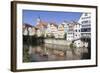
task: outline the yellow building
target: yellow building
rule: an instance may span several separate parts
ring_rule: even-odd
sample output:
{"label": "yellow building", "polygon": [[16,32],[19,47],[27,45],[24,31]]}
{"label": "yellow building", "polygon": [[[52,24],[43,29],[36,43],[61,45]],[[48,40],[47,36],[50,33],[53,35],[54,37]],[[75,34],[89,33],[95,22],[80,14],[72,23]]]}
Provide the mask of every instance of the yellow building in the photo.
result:
{"label": "yellow building", "polygon": [[58,31],[57,27],[59,27],[54,23],[50,23],[51,36],[55,38],[58,38]]}
{"label": "yellow building", "polygon": [[64,29],[64,25],[62,24],[61,23],[58,27],[58,38],[64,38],[64,33],[65,35]]}

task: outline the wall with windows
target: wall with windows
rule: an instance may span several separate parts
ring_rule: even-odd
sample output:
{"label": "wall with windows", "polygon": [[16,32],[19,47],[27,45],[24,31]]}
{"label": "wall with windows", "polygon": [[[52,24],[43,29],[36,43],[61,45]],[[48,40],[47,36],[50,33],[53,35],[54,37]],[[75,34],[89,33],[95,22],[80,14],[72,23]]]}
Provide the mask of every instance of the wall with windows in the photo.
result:
{"label": "wall with windows", "polygon": [[83,13],[78,22],[81,24],[81,33],[83,34],[80,34],[84,37],[91,37],[91,13]]}

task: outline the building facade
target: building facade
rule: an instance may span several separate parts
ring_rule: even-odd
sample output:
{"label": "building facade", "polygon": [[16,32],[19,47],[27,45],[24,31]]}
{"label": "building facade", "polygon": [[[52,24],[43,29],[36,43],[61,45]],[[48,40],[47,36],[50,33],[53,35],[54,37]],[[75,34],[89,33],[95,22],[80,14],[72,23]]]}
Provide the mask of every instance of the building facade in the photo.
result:
{"label": "building facade", "polygon": [[32,25],[28,24],[23,24],[23,35],[26,36],[31,36],[35,34],[35,30],[33,33],[33,27],[35,29]]}
{"label": "building facade", "polygon": [[74,40],[80,39],[81,37],[81,25],[79,23],[75,22],[74,23]]}
{"label": "building facade", "polygon": [[58,38],[64,38],[65,34],[64,29],[64,24],[60,24],[58,27]]}
{"label": "building facade", "polygon": [[74,24],[72,23],[68,23],[67,26],[68,26],[67,31],[67,39],[68,41],[72,41],[74,38]]}
{"label": "building facade", "polygon": [[43,21],[42,21],[40,17],[38,17],[37,20],[36,26],[35,26],[37,30],[37,36],[40,37],[45,37],[47,35],[45,34],[47,27],[47,23]]}
{"label": "building facade", "polygon": [[78,22],[79,23],[81,24],[81,36],[84,37],[91,37],[91,13],[83,13],[80,18]]}
{"label": "building facade", "polygon": [[81,47],[82,46],[81,35],[81,25],[79,23],[75,22],[74,23],[74,39],[72,39],[76,41],[74,43],[77,47]]}

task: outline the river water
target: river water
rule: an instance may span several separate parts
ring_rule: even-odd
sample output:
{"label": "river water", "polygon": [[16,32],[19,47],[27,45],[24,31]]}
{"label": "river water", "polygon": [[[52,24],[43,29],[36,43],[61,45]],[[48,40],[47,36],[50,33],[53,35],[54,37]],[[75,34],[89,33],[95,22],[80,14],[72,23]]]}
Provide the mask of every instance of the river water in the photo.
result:
{"label": "river water", "polygon": [[49,61],[54,61],[69,60],[77,60],[90,59],[90,54],[88,48],[69,48],[68,46],[60,45],[45,44],[43,44],[41,45],[34,46],[30,45],[23,45],[23,62],[34,62]]}

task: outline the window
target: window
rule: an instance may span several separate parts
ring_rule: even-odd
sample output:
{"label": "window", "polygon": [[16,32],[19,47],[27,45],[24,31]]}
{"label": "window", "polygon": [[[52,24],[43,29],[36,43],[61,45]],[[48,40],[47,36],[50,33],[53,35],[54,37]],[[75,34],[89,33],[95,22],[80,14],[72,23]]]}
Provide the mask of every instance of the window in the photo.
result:
{"label": "window", "polygon": [[81,31],[84,32],[90,32],[91,30],[91,28],[82,28]]}
{"label": "window", "polygon": [[89,15],[87,14],[89,13],[85,13],[85,16]]}
{"label": "window", "polygon": [[82,21],[82,24],[90,22],[87,20],[86,21]]}
{"label": "window", "polygon": [[85,25],[82,25],[82,27],[91,27],[91,25],[89,24]]}

